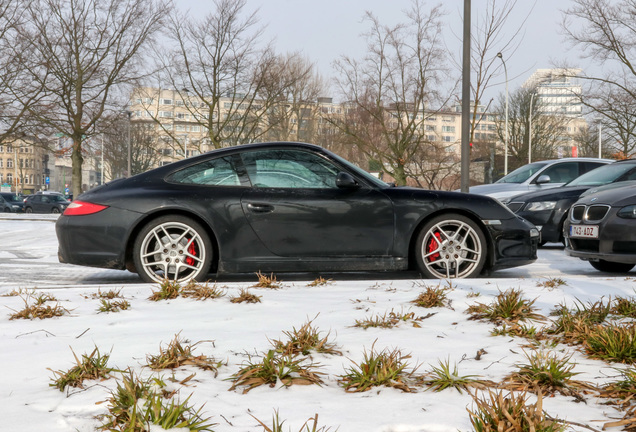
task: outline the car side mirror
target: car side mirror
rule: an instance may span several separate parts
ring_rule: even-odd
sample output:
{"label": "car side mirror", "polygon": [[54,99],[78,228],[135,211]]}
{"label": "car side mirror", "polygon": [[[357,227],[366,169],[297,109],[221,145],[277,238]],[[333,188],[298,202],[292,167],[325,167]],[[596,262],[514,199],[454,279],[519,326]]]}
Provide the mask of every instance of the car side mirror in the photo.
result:
{"label": "car side mirror", "polygon": [[349,173],[343,172],[339,172],[337,175],[336,182],[336,186],[339,188],[357,188],[360,186],[359,185],[355,179]]}
{"label": "car side mirror", "polygon": [[536,181],[536,184],[541,184],[550,183],[551,181],[551,179],[549,175],[540,175]]}

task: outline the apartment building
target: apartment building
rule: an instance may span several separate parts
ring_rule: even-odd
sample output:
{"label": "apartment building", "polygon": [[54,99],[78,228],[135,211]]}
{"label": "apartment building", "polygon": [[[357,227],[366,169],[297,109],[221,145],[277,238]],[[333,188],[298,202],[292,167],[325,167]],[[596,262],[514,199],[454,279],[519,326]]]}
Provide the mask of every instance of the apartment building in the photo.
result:
{"label": "apartment building", "polygon": [[33,145],[27,141],[23,140],[17,140],[9,144],[0,144],[0,186],[3,191],[27,194],[30,194],[47,188],[47,181],[50,181],[49,154],[43,149]]}

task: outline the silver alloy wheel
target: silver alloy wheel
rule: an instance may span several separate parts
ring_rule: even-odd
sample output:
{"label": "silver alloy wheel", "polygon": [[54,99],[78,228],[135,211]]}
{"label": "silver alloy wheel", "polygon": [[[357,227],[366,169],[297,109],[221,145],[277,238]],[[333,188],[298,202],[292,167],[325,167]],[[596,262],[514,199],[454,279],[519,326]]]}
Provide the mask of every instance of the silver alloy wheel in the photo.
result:
{"label": "silver alloy wheel", "polygon": [[153,227],[144,237],[139,251],[139,258],[145,274],[155,281],[160,282],[167,279],[179,282],[186,282],[199,276],[205,268],[207,250],[203,239],[197,231],[183,222],[170,221],[159,224]]}
{"label": "silver alloy wheel", "polygon": [[476,276],[481,269],[483,261],[485,250],[480,236],[473,227],[464,221],[451,219],[439,222],[430,227],[424,235],[421,245],[421,260],[426,269],[436,278],[459,278]]}

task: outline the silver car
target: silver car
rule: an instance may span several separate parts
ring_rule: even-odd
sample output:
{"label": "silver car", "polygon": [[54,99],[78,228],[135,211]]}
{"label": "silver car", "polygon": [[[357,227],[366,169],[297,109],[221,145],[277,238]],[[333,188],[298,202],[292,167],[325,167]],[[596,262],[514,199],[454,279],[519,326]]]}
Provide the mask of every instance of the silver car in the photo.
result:
{"label": "silver car", "polygon": [[485,195],[501,200],[520,194],[562,186],[583,174],[603,165],[613,162],[614,160],[593,158],[563,158],[561,159],[538,161],[520,167],[492,184],[487,184],[470,187],[469,193]]}

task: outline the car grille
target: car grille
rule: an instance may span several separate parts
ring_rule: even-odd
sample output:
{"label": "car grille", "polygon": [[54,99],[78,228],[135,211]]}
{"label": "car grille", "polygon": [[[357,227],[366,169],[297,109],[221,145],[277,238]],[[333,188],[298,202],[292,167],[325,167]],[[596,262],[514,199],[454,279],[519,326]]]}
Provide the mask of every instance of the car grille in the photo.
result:
{"label": "car grille", "polygon": [[600,221],[606,216],[610,209],[610,206],[606,205],[592,205],[587,208],[586,215],[586,221]]}
{"label": "car grille", "polygon": [[576,205],[572,207],[570,214],[570,220],[573,222],[578,223],[584,220],[588,222],[598,222],[602,220],[608,213],[611,207],[607,205],[592,205],[588,206],[582,205]]}
{"label": "car grille", "polygon": [[508,208],[514,213],[516,213],[519,211],[520,211],[524,204],[524,202],[511,202],[507,204]]}
{"label": "car grille", "polygon": [[594,252],[599,252],[599,240],[583,239],[578,239],[570,238],[569,241],[573,250],[577,251]]}

